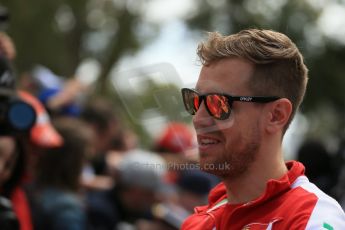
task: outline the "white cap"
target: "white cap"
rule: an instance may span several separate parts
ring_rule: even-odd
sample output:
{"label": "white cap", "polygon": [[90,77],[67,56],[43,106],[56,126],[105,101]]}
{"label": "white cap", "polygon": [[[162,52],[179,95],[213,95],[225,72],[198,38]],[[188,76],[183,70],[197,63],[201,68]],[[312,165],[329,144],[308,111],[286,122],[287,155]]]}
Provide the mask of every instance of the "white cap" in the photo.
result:
{"label": "white cap", "polygon": [[125,155],[120,163],[119,167],[120,177],[120,183],[131,186],[136,186],[154,190],[159,188],[162,183],[162,179],[166,172],[166,163],[162,157],[157,154],[140,149],[132,150]]}

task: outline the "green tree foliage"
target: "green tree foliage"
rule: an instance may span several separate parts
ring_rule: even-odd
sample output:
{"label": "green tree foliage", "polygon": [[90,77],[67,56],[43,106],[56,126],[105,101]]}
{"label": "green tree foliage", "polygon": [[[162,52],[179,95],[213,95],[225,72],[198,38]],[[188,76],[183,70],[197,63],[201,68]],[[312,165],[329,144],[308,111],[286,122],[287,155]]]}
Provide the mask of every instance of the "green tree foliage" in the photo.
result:
{"label": "green tree foliage", "polygon": [[9,9],[10,15],[10,23],[7,31],[13,39],[16,45],[18,53],[16,61],[16,66],[19,72],[30,70],[34,65],[39,64],[45,65],[59,75],[70,77],[74,74],[77,67],[83,58],[96,58],[101,64],[101,71],[99,79],[99,92],[103,93],[107,88],[108,77],[111,70],[122,56],[138,50],[150,37],[142,34],[138,28],[146,23],[141,20],[143,5],[143,1],[130,1],[120,0],[116,1],[106,0],[75,0],[71,1],[63,0],[48,1],[44,0],[34,0],[25,2],[9,0],[3,0],[1,4]]}
{"label": "green tree foliage", "polygon": [[[2,0],[0,4],[7,8],[10,14],[9,24],[6,32],[13,38],[17,51],[15,63],[18,74],[32,69],[35,65],[40,64],[46,66],[59,76],[72,77],[81,61],[85,58],[95,59],[102,65],[93,97],[101,96],[109,98],[115,107],[120,110],[118,115],[139,134],[141,140],[145,143],[149,143],[149,138],[140,120],[131,119],[131,114],[136,114],[137,119],[147,109],[141,107],[135,108],[131,106],[129,111],[126,106],[138,101],[138,97],[123,102],[122,97],[131,97],[131,93],[117,92],[110,83],[110,78],[117,75],[111,74],[120,59],[124,56],[133,54],[145,44],[154,38],[159,29],[156,24],[145,20],[145,6],[146,0],[137,0],[133,1],[123,0],[75,0],[71,1],[63,0],[34,0],[30,1]],[[152,91],[147,90],[142,97],[145,103],[140,106],[151,106]],[[167,111],[162,116],[168,114],[171,118],[177,109],[173,106],[164,106]],[[175,87],[173,90],[175,94],[180,91]],[[158,85],[154,87],[162,87]]]}
{"label": "green tree foliage", "polygon": [[[311,135],[325,136],[326,135],[344,135],[345,127],[345,76],[345,65],[343,64],[345,56],[345,42],[340,42],[322,33],[318,25],[324,6],[317,5],[317,1],[299,0],[265,0],[261,1],[251,0],[225,0],[219,1],[201,0],[196,2],[197,6],[196,13],[187,20],[188,25],[200,35],[200,31],[218,31],[224,34],[234,33],[246,28],[263,28],[276,30],[284,33],[294,40],[304,56],[307,65],[310,70],[310,76],[308,89],[304,103],[301,111],[309,116],[311,123]],[[344,1],[331,1],[327,3],[336,3],[341,7],[345,7]]]}

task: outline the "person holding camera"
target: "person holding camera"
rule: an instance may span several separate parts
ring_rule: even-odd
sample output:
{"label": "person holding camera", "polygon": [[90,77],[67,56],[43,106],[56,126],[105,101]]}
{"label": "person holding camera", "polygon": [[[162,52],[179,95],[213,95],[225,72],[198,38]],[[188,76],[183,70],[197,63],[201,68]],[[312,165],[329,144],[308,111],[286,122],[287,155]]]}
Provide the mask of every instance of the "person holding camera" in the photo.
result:
{"label": "person holding camera", "polygon": [[10,37],[3,32],[0,32],[0,223],[1,229],[8,230],[14,230],[18,229],[25,230],[31,230],[32,226],[29,205],[24,191],[19,185],[24,174],[25,162],[25,155],[20,140],[22,135],[26,135],[34,124],[36,119],[36,115],[32,106],[23,101],[17,94],[15,86],[15,79],[11,63],[15,56],[15,47]]}

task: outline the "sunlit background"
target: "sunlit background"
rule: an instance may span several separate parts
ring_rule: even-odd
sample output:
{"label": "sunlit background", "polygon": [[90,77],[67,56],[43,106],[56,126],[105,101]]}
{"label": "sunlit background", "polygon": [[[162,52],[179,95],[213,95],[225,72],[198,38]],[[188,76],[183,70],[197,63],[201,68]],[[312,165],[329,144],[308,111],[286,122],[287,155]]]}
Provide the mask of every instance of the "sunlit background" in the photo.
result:
{"label": "sunlit background", "polygon": [[190,117],[184,113],[178,90],[183,86],[193,86],[197,79],[200,67],[195,51],[199,41],[206,37],[206,31],[218,31],[224,34],[230,34],[249,27],[273,29],[285,33],[294,40],[304,55],[310,71],[309,86],[305,100],[297,119],[288,132],[285,142],[286,158],[293,158],[297,147],[304,138],[319,138],[332,150],[344,136],[345,126],[345,0],[246,0],[242,1],[234,0],[127,0],[91,0],[57,1],[35,0],[28,1],[2,0],[1,4],[9,9],[10,21],[1,27],[13,38],[17,48],[17,56],[15,63],[19,82],[38,65],[46,66],[55,74],[64,78],[78,77],[93,85],[93,94],[111,98],[120,115],[140,136],[143,146],[148,145],[163,123],[173,120],[190,122]]}

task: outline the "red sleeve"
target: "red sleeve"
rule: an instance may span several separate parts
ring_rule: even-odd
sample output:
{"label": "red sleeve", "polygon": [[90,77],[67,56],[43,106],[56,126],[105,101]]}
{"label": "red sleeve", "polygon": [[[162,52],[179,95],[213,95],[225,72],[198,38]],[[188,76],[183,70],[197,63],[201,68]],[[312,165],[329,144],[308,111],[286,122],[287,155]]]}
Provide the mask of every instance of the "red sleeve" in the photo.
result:
{"label": "red sleeve", "polygon": [[18,187],[16,187],[12,193],[11,195],[11,199],[14,211],[16,214],[20,224],[20,229],[23,230],[33,230],[31,215],[29,204],[25,193],[22,188]]}

